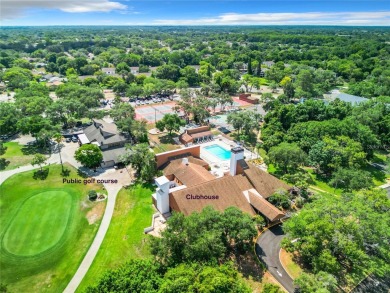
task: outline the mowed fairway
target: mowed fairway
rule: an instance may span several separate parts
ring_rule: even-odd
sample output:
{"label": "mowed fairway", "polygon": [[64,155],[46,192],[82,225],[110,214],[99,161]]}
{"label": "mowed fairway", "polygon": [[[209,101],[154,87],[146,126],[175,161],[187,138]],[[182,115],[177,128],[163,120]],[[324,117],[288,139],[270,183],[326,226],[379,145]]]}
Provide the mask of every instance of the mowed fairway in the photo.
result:
{"label": "mowed fairway", "polygon": [[[92,203],[87,199],[87,193],[89,189],[102,190],[102,185],[62,184],[61,166],[55,165],[49,167],[49,176],[44,180],[33,180],[33,171],[26,172],[15,175],[4,182],[0,187],[0,274],[1,282],[6,284],[10,292],[61,292],[66,286],[77,269],[89,247],[99,226],[106,202]],[[73,167],[66,166],[71,171],[68,178],[80,178]]]}
{"label": "mowed fairway", "polygon": [[3,144],[7,148],[4,154],[0,156],[0,158],[2,158],[6,159],[9,163],[4,170],[9,170],[14,169],[21,166],[28,165],[31,161],[33,157],[33,154],[27,154],[23,153],[22,149],[27,147],[16,142],[7,142]]}
{"label": "mowed fairway", "polygon": [[138,258],[146,258],[151,256],[148,247],[146,239],[151,236],[143,234],[143,229],[151,225],[152,214],[154,213],[151,195],[154,189],[149,185],[142,185],[138,184],[128,189],[121,189],[117,197],[114,213],[109,228],[97,255],[94,260],[90,268],[76,292],[83,292],[88,286],[95,285],[102,275],[106,270],[116,268],[131,259]]}

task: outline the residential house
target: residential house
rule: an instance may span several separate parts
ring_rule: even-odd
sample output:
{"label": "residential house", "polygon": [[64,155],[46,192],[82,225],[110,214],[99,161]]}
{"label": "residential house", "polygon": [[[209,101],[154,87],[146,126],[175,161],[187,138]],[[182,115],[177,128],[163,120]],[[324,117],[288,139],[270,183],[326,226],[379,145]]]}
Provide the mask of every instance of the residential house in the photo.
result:
{"label": "residential house", "polygon": [[116,69],[114,68],[102,68],[102,72],[105,74],[110,75],[115,75],[116,73]]}
{"label": "residential house", "polygon": [[103,120],[98,119],[94,119],[92,125],[84,129],[84,133],[78,136],[79,142],[81,145],[86,144],[93,144],[97,145],[101,149],[103,154],[103,158],[102,167],[111,167],[118,163],[118,157],[125,152],[125,144],[129,141],[125,136],[121,134],[117,127],[115,123],[109,123]]}

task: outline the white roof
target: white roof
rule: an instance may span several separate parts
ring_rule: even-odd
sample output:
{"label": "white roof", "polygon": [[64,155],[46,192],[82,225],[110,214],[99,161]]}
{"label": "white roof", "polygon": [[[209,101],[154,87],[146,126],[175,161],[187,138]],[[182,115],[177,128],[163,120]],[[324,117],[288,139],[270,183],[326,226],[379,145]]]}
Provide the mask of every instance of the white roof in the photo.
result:
{"label": "white roof", "polygon": [[166,176],[163,176],[159,177],[155,179],[155,183],[159,186],[161,186],[169,182],[170,182],[168,178]]}
{"label": "white roof", "polygon": [[82,144],[86,144],[90,143],[90,142],[86,135],[84,134],[79,134],[78,137],[81,143]]}

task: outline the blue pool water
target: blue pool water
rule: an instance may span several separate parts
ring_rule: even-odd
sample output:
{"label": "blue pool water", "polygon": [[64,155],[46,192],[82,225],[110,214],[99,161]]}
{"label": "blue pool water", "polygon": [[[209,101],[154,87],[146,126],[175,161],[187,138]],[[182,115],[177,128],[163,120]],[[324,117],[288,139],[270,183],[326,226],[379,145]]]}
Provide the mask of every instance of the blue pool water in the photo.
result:
{"label": "blue pool water", "polygon": [[229,160],[231,157],[231,152],[222,147],[217,144],[213,144],[215,145],[211,145],[203,148],[205,149],[213,155],[217,157],[221,160]]}

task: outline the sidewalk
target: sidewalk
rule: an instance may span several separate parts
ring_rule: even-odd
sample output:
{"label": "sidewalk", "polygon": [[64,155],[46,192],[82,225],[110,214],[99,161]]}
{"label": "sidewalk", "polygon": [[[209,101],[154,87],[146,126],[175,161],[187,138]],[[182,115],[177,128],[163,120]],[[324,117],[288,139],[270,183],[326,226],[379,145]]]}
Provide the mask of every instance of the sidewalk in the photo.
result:
{"label": "sidewalk", "polygon": [[105,187],[108,193],[108,197],[105,212],[97,233],[93,241],[93,242],[83,260],[75,274],[63,292],[66,293],[71,293],[75,292],[77,288],[80,284],[84,277],[88,271],[104,239],[106,233],[109,227],[110,223],[114,210],[116,198],[119,191],[122,187],[120,184],[113,185],[111,184],[104,184]]}

